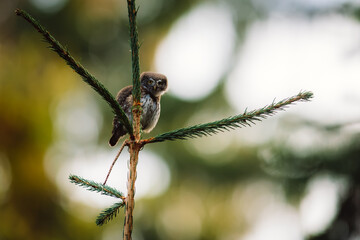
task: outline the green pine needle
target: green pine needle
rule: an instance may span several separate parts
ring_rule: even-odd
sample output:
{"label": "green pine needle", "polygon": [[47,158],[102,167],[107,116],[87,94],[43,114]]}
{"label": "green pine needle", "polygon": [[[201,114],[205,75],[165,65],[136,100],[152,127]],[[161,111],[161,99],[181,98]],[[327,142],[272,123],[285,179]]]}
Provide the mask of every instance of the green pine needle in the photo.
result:
{"label": "green pine needle", "polygon": [[132,138],[133,138],[133,131],[130,122],[125,113],[122,109],[118,103],[108,90],[104,86],[104,85],[93,76],[78,62],[70,55],[69,51],[60,44],[38,21],[33,18],[26,12],[22,10],[18,9],[15,12],[17,15],[22,17],[34,27],[43,37],[46,42],[50,44],[49,48],[58,54],[62,58],[63,58],[70,67],[77,73],[82,77],[83,81],[90,85],[110,106],[121,122],[125,127]]}
{"label": "green pine needle", "polygon": [[113,219],[119,213],[119,209],[125,206],[125,203],[123,202],[119,202],[121,203],[116,203],[112,206],[111,207],[106,209],[100,213],[96,220],[96,224],[99,226],[101,226],[106,223]]}
{"label": "green pine needle", "polygon": [[183,140],[200,137],[206,136],[210,136],[218,133],[235,129],[243,127],[250,126],[256,122],[266,118],[266,117],[274,115],[278,111],[283,110],[289,105],[295,102],[300,101],[309,101],[313,96],[313,92],[301,92],[294,96],[280,101],[276,103],[274,102],[270,105],[259,109],[248,112],[246,110],[243,114],[208,123],[195,125],[190,127],[179,129],[165,133],[159,135],[155,137],[145,141],[145,143],[149,143],[162,142],[168,140],[172,141],[177,140]]}
{"label": "green pine needle", "polygon": [[110,196],[124,200],[125,198],[121,192],[107,185],[102,185],[104,184],[93,182],[95,181],[87,180],[85,179],[75,175],[71,175],[69,176],[70,182],[85,188],[90,191],[93,191],[98,192],[104,195]]}

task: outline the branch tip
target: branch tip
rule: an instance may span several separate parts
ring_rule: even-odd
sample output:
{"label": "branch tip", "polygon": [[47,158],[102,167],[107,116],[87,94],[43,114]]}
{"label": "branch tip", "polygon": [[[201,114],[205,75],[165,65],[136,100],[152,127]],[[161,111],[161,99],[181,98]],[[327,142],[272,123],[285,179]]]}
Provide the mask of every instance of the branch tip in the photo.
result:
{"label": "branch tip", "polygon": [[95,191],[100,193],[103,195],[111,196],[113,197],[122,199],[123,202],[125,198],[123,194],[119,191],[107,185],[102,185],[104,184],[99,183],[89,180],[87,180],[78,176],[74,175],[70,175],[69,178],[71,183],[73,183],[86,189],[90,191]]}
{"label": "branch tip", "polygon": [[116,203],[112,206],[111,207],[106,209],[100,213],[96,220],[96,225],[101,226],[105,224],[111,220],[115,217],[116,217],[119,212],[119,209],[125,206],[125,203],[123,202],[119,203]]}

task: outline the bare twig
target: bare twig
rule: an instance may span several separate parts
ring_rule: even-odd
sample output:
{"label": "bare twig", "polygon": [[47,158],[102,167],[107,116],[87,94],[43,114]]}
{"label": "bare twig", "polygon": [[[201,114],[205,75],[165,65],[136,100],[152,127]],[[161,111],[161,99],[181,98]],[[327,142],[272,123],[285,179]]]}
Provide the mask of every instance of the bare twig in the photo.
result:
{"label": "bare twig", "polygon": [[104,185],[106,185],[106,183],[108,179],[113,167],[120,155],[123,149],[127,144],[128,146],[128,140],[125,140],[122,144],[116,156],[111,165],[105,180],[103,184]]}

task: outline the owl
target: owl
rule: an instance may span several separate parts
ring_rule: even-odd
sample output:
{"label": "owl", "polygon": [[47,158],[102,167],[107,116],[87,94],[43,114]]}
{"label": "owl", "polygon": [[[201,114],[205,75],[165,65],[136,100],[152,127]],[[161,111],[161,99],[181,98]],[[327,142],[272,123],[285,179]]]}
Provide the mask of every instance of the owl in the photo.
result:
{"label": "owl", "polygon": [[[142,108],[141,120],[140,121],[141,125],[141,129],[146,133],[150,132],[156,125],[158,121],[160,114],[160,99],[162,95],[166,92],[167,88],[167,80],[166,76],[158,73],[149,72],[145,72],[140,75],[141,89],[141,95],[140,100]],[[132,111],[133,99],[132,92],[133,86],[127,86],[120,90],[117,95],[117,100],[120,105],[131,122],[132,120]],[[120,137],[121,137],[127,134],[127,131],[123,125],[122,125],[117,116],[115,116],[113,120],[113,125],[112,136],[109,141],[110,146],[116,145]]]}

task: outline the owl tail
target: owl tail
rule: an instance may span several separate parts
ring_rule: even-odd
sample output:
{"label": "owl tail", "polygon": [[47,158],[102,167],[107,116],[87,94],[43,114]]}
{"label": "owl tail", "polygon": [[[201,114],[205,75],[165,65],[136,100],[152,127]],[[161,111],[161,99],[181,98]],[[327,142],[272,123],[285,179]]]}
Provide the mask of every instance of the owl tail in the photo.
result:
{"label": "owl tail", "polygon": [[113,132],[111,133],[113,134],[109,141],[109,145],[111,146],[115,146],[120,138],[125,135],[126,135],[127,132],[126,131],[124,128],[120,127],[121,128],[114,128]]}
{"label": "owl tail", "polygon": [[115,146],[117,143],[120,137],[120,136],[119,132],[117,132],[113,133],[113,134],[109,141],[109,145],[111,146]]}

